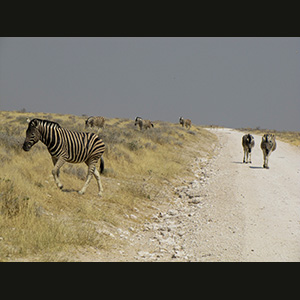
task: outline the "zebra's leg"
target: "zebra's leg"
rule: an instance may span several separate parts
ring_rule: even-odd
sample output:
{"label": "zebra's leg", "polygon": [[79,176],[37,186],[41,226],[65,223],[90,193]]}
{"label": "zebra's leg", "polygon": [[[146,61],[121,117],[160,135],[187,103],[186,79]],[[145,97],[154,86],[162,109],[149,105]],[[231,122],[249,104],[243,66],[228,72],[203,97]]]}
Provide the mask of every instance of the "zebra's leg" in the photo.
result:
{"label": "zebra's leg", "polygon": [[269,169],[268,164],[268,155],[265,151],[263,152],[264,162],[263,167],[267,169]]}
{"label": "zebra's leg", "polygon": [[265,168],[268,169],[269,169],[268,162],[270,153],[269,152],[266,156],[265,161]]}
{"label": "zebra's leg", "polygon": [[244,156],[243,163],[248,163],[249,152],[247,148],[245,148],[244,151]]}
{"label": "zebra's leg", "polygon": [[85,193],[88,186],[92,177],[92,174],[94,174],[94,169],[96,169],[95,163],[91,163],[87,162],[86,163],[88,166],[88,171],[86,181],[84,185],[80,191],[78,192],[81,196],[82,195]]}
{"label": "zebra's leg", "polygon": [[62,189],[63,187],[63,186],[59,179],[59,173],[60,169],[63,165],[65,162],[62,158],[58,158],[52,157],[52,162],[53,160],[54,167],[52,171],[52,175],[53,175],[56,185],[57,183],[58,188]]}
{"label": "zebra's leg", "polygon": [[268,166],[267,159],[265,156],[264,161],[263,167],[267,169],[268,169]]}
{"label": "zebra's leg", "polygon": [[100,175],[97,169],[96,168],[95,166],[94,172],[94,176],[97,181],[99,190],[98,195],[101,196],[102,196],[102,192],[103,190],[101,182]]}
{"label": "zebra's leg", "polygon": [[248,159],[249,163],[252,163],[251,156],[251,148],[249,151],[248,157],[249,155],[249,161]]}

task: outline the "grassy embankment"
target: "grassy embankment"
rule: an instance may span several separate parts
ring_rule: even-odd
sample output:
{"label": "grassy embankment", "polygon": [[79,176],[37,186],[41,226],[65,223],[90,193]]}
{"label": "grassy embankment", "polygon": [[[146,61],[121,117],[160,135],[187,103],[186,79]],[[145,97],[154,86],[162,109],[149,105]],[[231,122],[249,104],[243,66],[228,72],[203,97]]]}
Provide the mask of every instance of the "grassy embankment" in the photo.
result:
{"label": "grassy embankment", "polygon": [[189,172],[188,161],[200,153],[188,149],[191,145],[195,145],[201,141],[197,149],[204,156],[209,156],[216,137],[199,126],[195,126],[189,131],[176,124],[157,121],[153,129],[141,132],[135,125],[133,120],[125,119],[108,119],[106,127],[99,132],[107,147],[104,155],[105,170],[101,177],[104,193],[100,199],[97,195],[97,184],[93,177],[85,195],[80,196],[77,192],[83,185],[87,170],[86,164],[65,164],[61,170],[61,180],[64,186],[63,192],[57,188],[52,177],[51,171],[53,167],[51,158],[45,146],[39,141],[28,153],[21,149],[27,127],[26,119],[37,117],[58,122],[61,126],[73,130],[84,131],[84,116],[37,113],[7,112],[1,111],[0,117],[0,261],[28,260],[47,261],[69,261],[76,260],[76,252],[88,247],[107,250],[120,241],[110,234],[114,229],[140,226],[153,212],[153,208],[163,201],[173,201],[165,198],[164,192],[168,183],[180,176],[188,176]]}

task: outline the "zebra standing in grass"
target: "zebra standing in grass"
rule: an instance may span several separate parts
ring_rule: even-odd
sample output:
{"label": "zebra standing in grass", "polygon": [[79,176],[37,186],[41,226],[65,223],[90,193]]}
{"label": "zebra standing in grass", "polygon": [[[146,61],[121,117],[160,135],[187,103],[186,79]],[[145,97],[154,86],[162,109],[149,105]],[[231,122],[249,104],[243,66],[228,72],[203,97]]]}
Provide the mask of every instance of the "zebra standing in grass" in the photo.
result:
{"label": "zebra standing in grass", "polygon": [[183,117],[180,117],[179,120],[179,122],[182,126],[183,128],[184,126],[189,129],[191,128],[191,126],[192,123],[190,119],[183,119]]}
{"label": "zebra standing in grass", "polygon": [[135,127],[138,124],[140,128],[141,131],[143,128],[147,129],[147,128],[151,129],[149,128],[154,127],[153,123],[149,120],[144,120],[140,117],[136,117],[135,122]]}
{"label": "zebra standing in grass", "polygon": [[242,137],[242,144],[244,152],[243,163],[252,163],[251,158],[251,151],[254,146],[255,146],[254,138],[251,134],[247,134]]}
{"label": "zebra standing in grass", "polygon": [[92,127],[90,128],[94,127],[98,127],[98,130],[100,130],[100,128],[104,128],[105,122],[105,118],[101,116],[96,117],[92,116],[88,118],[85,122],[85,128]]}
{"label": "zebra standing in grass", "polygon": [[46,145],[51,156],[54,166],[52,173],[57,186],[61,189],[64,188],[59,179],[59,171],[65,162],[74,163],[78,163],[85,162],[88,167],[88,172],[86,182],[78,194],[84,194],[88,185],[89,185],[92,175],[96,178],[98,185],[99,191],[98,195],[101,196],[103,189],[101,184],[100,175],[96,168],[96,164],[100,158],[100,173],[102,173],[104,168],[104,162],[102,156],[105,150],[105,146],[102,140],[95,133],[76,132],[61,127],[58,123],[46,120],[34,119],[29,122],[26,133],[26,137],[23,146],[23,150],[29,151],[33,145],[37,143],[40,140]]}
{"label": "zebra standing in grass", "polygon": [[267,169],[269,169],[268,163],[269,157],[274,150],[275,152],[276,146],[275,134],[265,134],[264,135],[262,138],[261,144],[261,148],[263,152],[263,156],[264,162],[263,167]]}

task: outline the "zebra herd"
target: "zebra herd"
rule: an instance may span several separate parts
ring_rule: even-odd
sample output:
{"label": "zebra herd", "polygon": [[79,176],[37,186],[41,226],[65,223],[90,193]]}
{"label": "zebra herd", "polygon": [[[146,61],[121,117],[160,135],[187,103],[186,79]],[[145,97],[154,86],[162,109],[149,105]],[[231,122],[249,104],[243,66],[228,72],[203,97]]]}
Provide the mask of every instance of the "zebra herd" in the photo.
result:
{"label": "zebra herd", "polygon": [[[26,137],[23,146],[23,151],[29,151],[33,145],[40,141],[45,144],[52,158],[52,161],[54,165],[52,172],[56,185],[62,190],[63,186],[59,178],[60,169],[66,162],[73,163],[79,163],[84,162],[88,167],[88,171],[85,183],[81,190],[77,193],[81,194],[85,193],[93,175],[97,182],[99,191],[97,195],[101,196],[103,191],[100,176],[104,169],[104,161],[102,156],[105,150],[105,144],[99,137],[97,134],[90,132],[82,132],[72,131],[61,127],[58,123],[47,120],[39,119],[36,118],[31,120],[27,118],[28,126],[26,133]],[[98,132],[100,128],[104,128],[105,122],[105,118],[100,116],[96,117],[89,117],[85,122],[85,128],[92,127],[98,127]],[[135,125],[139,125],[140,130],[154,127],[153,123],[149,120],[144,120],[140,117],[136,117],[135,121]],[[98,162],[100,158],[100,174],[95,166]]]}
{"label": "zebra herd", "polygon": [[[263,168],[269,169],[268,162],[271,154],[276,148],[276,142],[275,135],[273,134],[264,134],[262,138],[261,145],[260,144],[263,154],[263,158],[264,162],[263,164]],[[242,144],[244,152],[243,163],[252,163],[251,159],[251,155],[252,149],[255,145],[254,138],[251,134],[247,134],[242,137]]]}
{"label": "zebra herd", "polygon": [[[85,183],[82,188],[78,193],[84,195],[93,175],[97,182],[99,191],[97,195],[101,196],[103,191],[100,176],[104,169],[104,161],[102,156],[105,150],[105,145],[102,139],[97,134],[90,132],[81,132],[73,131],[63,128],[57,123],[52,121],[35,118],[31,120],[27,119],[28,123],[28,127],[26,131],[26,137],[23,146],[23,151],[29,151],[33,145],[40,141],[46,145],[51,156],[54,166],[52,173],[56,184],[60,189],[64,188],[59,178],[60,169],[66,162],[73,163],[79,163],[84,162],[88,167],[88,171]],[[264,162],[263,167],[269,169],[268,162],[270,155],[276,148],[276,144],[275,135],[271,134],[264,134],[261,143],[261,148],[263,152],[263,156]],[[255,145],[254,138],[251,134],[247,134],[242,137],[242,144],[244,151],[243,163],[251,163],[251,155],[252,149]],[[104,128],[105,120],[103,117],[89,117],[85,122],[85,128],[92,127]],[[134,125],[138,125],[141,131],[155,126],[150,120],[145,120],[140,117],[136,117]],[[184,127],[191,129],[191,120],[180,117],[178,122]],[[100,159],[100,174],[95,166]]]}
{"label": "zebra herd", "polygon": [[[104,128],[105,124],[105,118],[101,116],[96,117],[92,116],[85,121],[85,128],[89,128],[98,127],[98,132],[100,128]],[[149,129],[154,126],[153,122],[149,120],[143,119],[139,116],[135,118],[135,122],[134,124],[135,126],[138,125],[140,129],[141,130],[146,129],[144,130]],[[192,123],[190,119],[183,119],[182,115],[179,119],[179,123],[183,126],[181,127],[185,127],[189,129],[191,128]]]}

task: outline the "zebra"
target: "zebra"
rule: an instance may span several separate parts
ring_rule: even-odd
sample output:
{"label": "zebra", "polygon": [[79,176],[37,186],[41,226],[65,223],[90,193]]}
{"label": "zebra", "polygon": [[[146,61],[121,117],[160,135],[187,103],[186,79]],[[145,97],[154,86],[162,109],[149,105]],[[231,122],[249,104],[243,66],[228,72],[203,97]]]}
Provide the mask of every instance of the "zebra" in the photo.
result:
{"label": "zebra", "polygon": [[184,126],[189,129],[190,129],[192,124],[191,120],[189,119],[183,119],[182,115],[179,119],[179,122],[182,126],[183,128]]}
{"label": "zebra", "polygon": [[268,162],[270,156],[273,151],[275,151],[277,145],[276,144],[275,134],[265,134],[264,135],[262,138],[261,144],[261,148],[263,152],[263,157],[264,161],[263,168],[269,169]]}
{"label": "zebra", "polygon": [[144,127],[146,129],[149,128],[154,127],[153,123],[149,120],[144,120],[140,117],[136,117],[135,122],[135,127],[138,124],[140,128],[141,131]]}
{"label": "zebra", "polygon": [[252,147],[253,149],[255,145],[254,138],[251,134],[247,134],[242,137],[242,144],[244,152],[243,163],[252,163],[251,158],[251,153]]}
{"label": "zebra", "polygon": [[88,171],[86,181],[79,194],[84,194],[90,181],[93,174],[97,182],[99,191],[98,195],[101,196],[103,189],[101,184],[100,175],[96,168],[96,164],[100,158],[100,173],[102,173],[104,168],[104,161],[102,157],[105,150],[105,145],[101,139],[94,133],[78,132],[69,130],[61,127],[58,123],[47,120],[45,120],[34,118],[29,123],[26,132],[26,137],[23,146],[23,151],[29,151],[39,140],[46,145],[51,156],[54,166],[52,174],[58,187],[62,190],[63,186],[59,179],[59,171],[65,162],[74,163],[78,163],[85,162],[88,167]]}
{"label": "zebra", "polygon": [[87,119],[86,118],[85,124],[85,128],[92,127],[90,128],[94,127],[98,127],[98,131],[100,128],[104,128],[105,122],[105,118],[101,116],[97,116],[97,117],[92,116]]}

